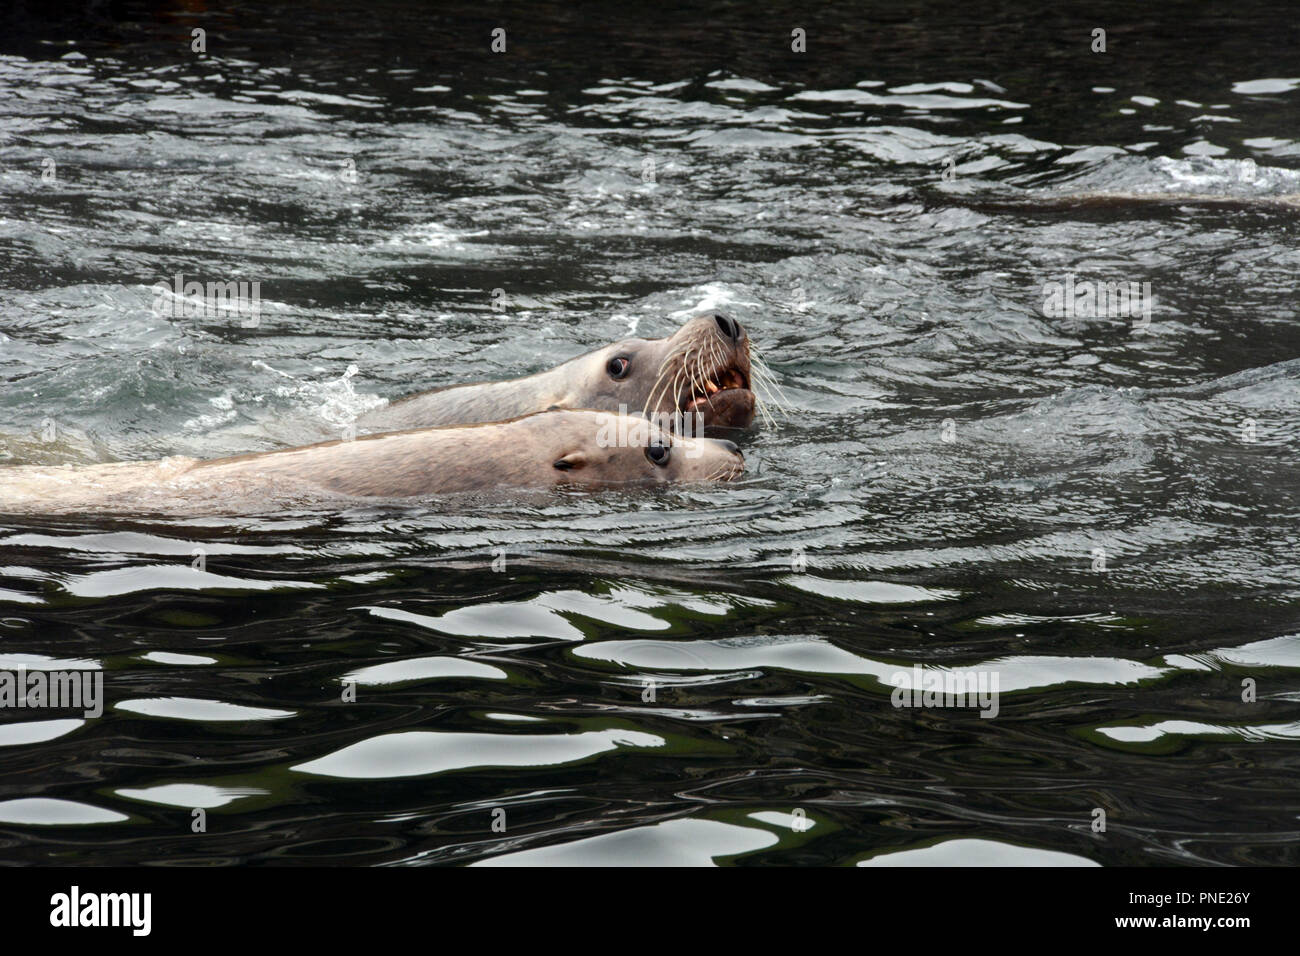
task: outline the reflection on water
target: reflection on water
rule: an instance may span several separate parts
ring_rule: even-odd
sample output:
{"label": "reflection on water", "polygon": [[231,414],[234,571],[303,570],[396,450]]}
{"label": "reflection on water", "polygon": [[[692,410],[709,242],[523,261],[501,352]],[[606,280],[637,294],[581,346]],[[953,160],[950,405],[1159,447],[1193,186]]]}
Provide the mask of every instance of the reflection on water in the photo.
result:
{"label": "reflection on water", "polygon": [[[1061,13],[967,18],[920,4],[864,18],[833,6],[806,16],[810,56],[786,53],[791,15],[725,8],[715,32],[649,12],[644,23],[551,7],[513,26],[511,53],[491,58],[486,19],[379,3],[387,37],[354,28],[329,5],[233,7],[200,58],[187,45],[203,14],[139,4],[134,25],[19,22],[0,44],[0,464],[53,464],[228,454],[328,439],[387,398],[443,384],[532,372],[619,337],[664,335],[703,307],[735,313],[776,371],[790,405],[776,425],[749,436],[746,479],[728,486],[496,499],[219,519],[0,518],[0,668],[34,674],[88,668],[104,674],[104,715],[4,708],[0,717],[0,836],[8,862],[1027,865],[1296,862],[1294,750],[1300,731],[1299,335],[1295,320],[1300,54],[1276,35],[1277,11],[1194,14],[1185,44],[1130,16],[1114,20],[1112,58],[1093,57],[1087,27]],[[1065,279],[1151,283],[1152,317],[1043,314],[1043,287]],[[226,314],[158,316],[154,283],[260,281],[260,322]],[[991,720],[974,707],[893,707],[904,680],[963,681],[995,676],[1001,700]]]}

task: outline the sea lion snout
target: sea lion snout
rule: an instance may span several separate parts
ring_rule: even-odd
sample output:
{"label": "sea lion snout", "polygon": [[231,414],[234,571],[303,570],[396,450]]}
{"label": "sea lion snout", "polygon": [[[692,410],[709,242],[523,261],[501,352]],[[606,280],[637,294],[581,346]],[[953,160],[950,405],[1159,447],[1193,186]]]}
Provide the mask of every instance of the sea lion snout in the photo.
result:
{"label": "sea lion snout", "polygon": [[710,481],[732,481],[741,477],[745,470],[745,460],[740,448],[731,440],[705,437],[691,438],[678,436],[673,439],[674,444],[681,446],[682,453],[675,478],[679,480]]}
{"label": "sea lion snout", "polygon": [[647,412],[672,416],[685,416],[704,428],[704,434],[712,435],[722,430],[747,428],[753,420],[757,402],[750,383],[752,371],[749,338],[743,326],[735,319],[717,310],[697,314],[672,336],[656,344],[661,358],[645,406]]}

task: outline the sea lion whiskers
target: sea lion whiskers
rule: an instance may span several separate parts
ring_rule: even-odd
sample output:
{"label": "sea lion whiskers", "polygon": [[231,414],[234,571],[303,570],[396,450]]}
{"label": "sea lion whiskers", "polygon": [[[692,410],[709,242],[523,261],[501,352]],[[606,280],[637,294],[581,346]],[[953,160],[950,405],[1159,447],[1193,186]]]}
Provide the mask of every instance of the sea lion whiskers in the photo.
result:
{"label": "sea lion whiskers", "polygon": [[739,367],[729,361],[715,332],[708,328],[702,328],[675,345],[662,359],[656,380],[650,391],[646,406],[647,411],[656,408],[665,399],[671,397],[672,403],[679,411],[694,396],[703,397],[712,408],[712,394],[720,389],[717,379],[734,369],[744,386],[746,377]]}
{"label": "sea lion whiskers", "polygon": [[[695,384],[693,372],[691,365],[691,356],[695,349],[695,344],[691,343],[684,351],[681,358],[680,370],[678,375],[678,379],[691,387],[692,391],[696,388]],[[675,398],[680,406],[681,401],[681,393],[679,389]]]}
{"label": "sea lion whiskers", "polygon": [[[710,380],[704,373],[702,363],[703,356],[701,356],[701,362],[699,366],[699,373],[704,382],[696,385],[696,389],[704,392],[707,403],[712,410],[713,407],[712,392],[710,392],[707,386]],[[711,341],[707,344],[710,359],[715,368],[719,366],[719,358],[716,351],[716,343]]]}
{"label": "sea lion whiskers", "polygon": [[704,480],[705,482],[720,481],[728,482],[736,480],[743,473],[744,469],[743,464],[724,464],[724,465],[708,475]]}
{"label": "sea lion whiskers", "polygon": [[[715,368],[719,368],[725,366],[726,362],[725,357],[722,353],[717,341],[712,341],[710,344],[711,353],[714,363]],[[709,400],[710,407],[712,407],[712,396],[710,393]]]}
{"label": "sea lion whiskers", "polygon": [[774,374],[759,351],[751,346],[750,362],[751,366],[751,383],[754,387],[756,398],[755,405],[769,427],[775,424],[769,405],[784,416],[789,414],[790,403]]}
{"label": "sea lion whiskers", "polygon": [[769,404],[775,404],[767,382],[760,374],[754,374],[751,379],[755,396],[755,409],[762,417],[767,426],[771,427],[775,424],[774,417],[769,409]]}
{"label": "sea lion whiskers", "polygon": [[[701,347],[697,342],[683,357],[683,366],[686,370],[693,393],[705,392],[708,405],[712,406],[711,399],[707,399],[708,391],[696,376],[703,377]],[[696,356],[694,364],[691,360],[692,355]]]}
{"label": "sea lion whiskers", "polygon": [[675,363],[680,357],[683,346],[690,343],[684,343],[669,350],[661,362],[657,377],[649,392],[643,412],[644,417],[649,417],[651,413],[667,395],[666,391],[672,384],[674,388],[673,395],[674,406],[677,404],[679,392],[676,387],[676,374],[673,379],[666,378],[674,368]]}
{"label": "sea lion whiskers", "polygon": [[761,356],[755,356],[755,363],[752,367],[755,372],[754,379],[763,391],[765,397],[777,410],[788,414],[790,407],[790,402],[774,372]]}
{"label": "sea lion whiskers", "polygon": [[662,391],[669,385],[665,379],[668,371],[668,364],[665,360],[661,365],[659,373],[648,394],[642,413],[644,417],[649,417],[652,408],[657,408]]}

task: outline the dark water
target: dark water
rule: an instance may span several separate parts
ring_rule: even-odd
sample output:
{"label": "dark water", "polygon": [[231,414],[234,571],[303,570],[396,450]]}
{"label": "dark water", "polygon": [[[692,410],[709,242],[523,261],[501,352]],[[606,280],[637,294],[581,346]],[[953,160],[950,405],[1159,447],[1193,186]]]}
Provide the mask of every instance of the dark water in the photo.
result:
{"label": "dark water", "polygon": [[[1300,192],[1300,38],[1292,8],[1187,4],[1071,16],[1024,5],[725,6],[709,17],[685,5],[635,13],[576,6],[421,8],[376,4],[108,5],[66,16],[19,4],[0,23],[0,459],[5,463],[91,462],[276,448],[330,437],[384,398],[438,385],[537,370],[626,334],[664,336],[701,307],[723,307],[743,322],[782,382],[790,407],[747,442],[750,476],[731,486],[198,520],[0,518],[0,666],[103,671],[106,713],[0,711],[0,860],[9,863],[466,863],[471,862],[1296,864],[1300,770],[1300,442],[1299,211],[1268,198]],[[178,273],[202,280],[261,282],[262,321],[156,317],[149,287]],[[1045,317],[1042,287],[1065,276],[1152,284],[1151,321]],[[997,676],[999,711],[890,705],[894,675],[912,668]],[[1061,201],[1061,196],[1109,192],[1205,194],[1235,201]],[[808,30],[808,53],[789,52],[791,28]],[[487,51],[495,26],[507,28],[507,53]],[[188,49],[194,26],[208,30],[205,56]],[[1094,26],[1108,29],[1108,53],[1089,50]]]}

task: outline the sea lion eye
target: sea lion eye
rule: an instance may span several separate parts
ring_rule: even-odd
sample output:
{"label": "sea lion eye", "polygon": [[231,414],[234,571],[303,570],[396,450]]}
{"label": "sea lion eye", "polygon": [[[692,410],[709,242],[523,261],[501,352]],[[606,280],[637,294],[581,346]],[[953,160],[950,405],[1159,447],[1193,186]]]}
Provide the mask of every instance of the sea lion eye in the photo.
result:
{"label": "sea lion eye", "polygon": [[619,380],[625,378],[630,369],[630,361],[625,357],[616,357],[609,360],[607,366],[607,370],[612,379]]}
{"label": "sea lion eye", "polygon": [[669,462],[671,454],[671,447],[661,443],[654,443],[647,446],[645,454],[648,459],[655,465],[659,467],[666,467]]}

